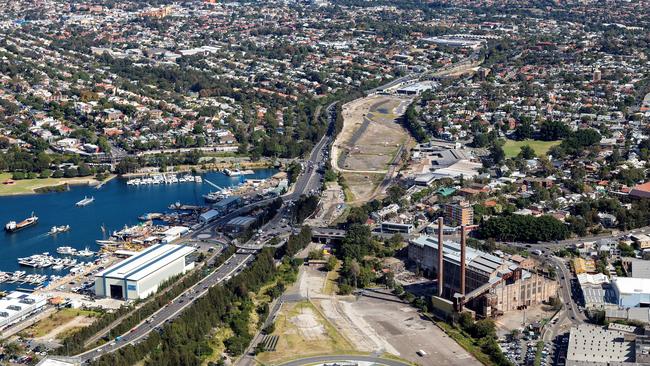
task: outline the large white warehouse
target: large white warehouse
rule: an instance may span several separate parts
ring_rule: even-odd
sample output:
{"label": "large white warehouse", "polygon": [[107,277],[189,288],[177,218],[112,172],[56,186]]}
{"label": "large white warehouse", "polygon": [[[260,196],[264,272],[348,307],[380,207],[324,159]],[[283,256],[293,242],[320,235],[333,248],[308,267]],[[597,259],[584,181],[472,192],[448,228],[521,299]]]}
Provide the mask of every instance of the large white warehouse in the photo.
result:
{"label": "large white warehouse", "polygon": [[154,245],[139,253],[96,274],[95,279],[95,292],[97,296],[128,300],[141,299],[155,293],[161,283],[172,277],[186,272],[194,268],[194,258],[191,254],[195,251],[194,247],[179,245],[160,245]]}
{"label": "large white warehouse", "polygon": [[16,323],[41,311],[47,303],[47,299],[42,296],[34,294],[29,294],[17,291],[14,291],[9,293],[5,298],[0,299],[0,329]]}

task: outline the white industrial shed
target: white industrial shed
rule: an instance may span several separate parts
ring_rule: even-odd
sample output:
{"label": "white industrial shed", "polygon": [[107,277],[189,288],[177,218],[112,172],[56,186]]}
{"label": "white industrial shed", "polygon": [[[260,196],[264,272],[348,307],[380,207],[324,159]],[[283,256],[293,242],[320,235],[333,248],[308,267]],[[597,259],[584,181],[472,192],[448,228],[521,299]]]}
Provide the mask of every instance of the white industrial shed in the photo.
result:
{"label": "white industrial shed", "polygon": [[141,299],[155,293],[161,283],[172,277],[186,272],[194,268],[194,259],[191,254],[196,250],[192,247],[181,245],[168,245],[158,244],[150,247],[139,253],[100,272],[95,275],[95,292],[97,296],[128,300]]}
{"label": "white industrial shed", "polygon": [[0,299],[0,328],[4,328],[10,325],[18,322],[42,310],[47,303],[47,299],[42,296],[34,294],[29,294],[17,291],[14,291],[9,293],[5,298]]}

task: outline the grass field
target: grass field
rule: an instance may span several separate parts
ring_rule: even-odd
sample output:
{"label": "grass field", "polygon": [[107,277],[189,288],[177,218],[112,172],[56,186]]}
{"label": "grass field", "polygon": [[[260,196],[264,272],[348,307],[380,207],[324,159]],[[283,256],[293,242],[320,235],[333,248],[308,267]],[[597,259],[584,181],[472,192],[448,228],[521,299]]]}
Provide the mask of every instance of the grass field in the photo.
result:
{"label": "grass field", "polygon": [[[66,308],[55,313],[50,316],[39,321],[22,332],[23,334],[34,338],[43,337],[58,328],[66,325],[74,320],[78,317],[94,318],[100,315],[100,313],[95,311]],[[58,333],[57,338],[61,339],[65,336],[69,335],[77,331],[82,327],[74,325]]]}
{"label": "grass field", "polygon": [[12,175],[11,173],[0,173],[0,192],[0,196],[12,195],[31,194],[35,193],[34,190],[38,188],[56,186],[64,184],[79,185],[97,182],[92,176],[80,178],[60,178],[30,179],[18,180],[13,184],[1,184],[1,182],[11,179]]}
{"label": "grass field", "polygon": [[339,275],[339,271],[342,265],[343,264],[339,261],[333,270],[328,272],[326,278],[324,287],[323,292],[328,295],[335,295],[338,290],[338,284],[337,286]]}
{"label": "grass field", "polygon": [[[276,364],[299,357],[321,354],[333,354],[356,353],[350,343],[337,331],[335,327],[324,318],[311,302],[305,301],[296,304],[285,303],[285,307],[277,317],[274,334],[279,336],[276,352],[264,352],[257,355],[256,359],[263,364]],[[308,317],[312,326],[310,327],[297,320],[299,316]],[[314,331],[314,328],[322,329],[322,333]],[[307,337],[304,331],[308,332]]]}
{"label": "grass field", "polygon": [[555,146],[560,144],[560,141],[543,141],[533,140],[527,139],[529,140],[516,141],[518,140],[507,140],[503,147],[506,157],[510,158],[515,157],[519,154],[522,146],[529,145],[533,149],[538,156],[545,155],[551,147]]}

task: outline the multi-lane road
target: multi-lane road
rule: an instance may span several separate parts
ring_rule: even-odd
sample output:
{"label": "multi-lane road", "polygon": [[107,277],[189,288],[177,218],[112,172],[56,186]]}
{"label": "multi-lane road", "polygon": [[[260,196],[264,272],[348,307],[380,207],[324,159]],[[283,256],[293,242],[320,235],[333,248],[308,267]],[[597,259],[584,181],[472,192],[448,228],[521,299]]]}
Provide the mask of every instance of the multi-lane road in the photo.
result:
{"label": "multi-lane road", "polygon": [[206,294],[210,288],[220,283],[229,279],[247,266],[254,257],[252,254],[234,254],[212,273],[202,279],[193,286],[171,301],[148,318],[143,320],[129,332],[122,335],[118,341],[112,341],[109,343],[82,353],[78,357],[84,362],[94,359],[102,355],[115,351],[129,344],[135,343],[143,339],[151,332],[162,326],[167,321],[176,317],[186,308],[192,304],[200,297]]}

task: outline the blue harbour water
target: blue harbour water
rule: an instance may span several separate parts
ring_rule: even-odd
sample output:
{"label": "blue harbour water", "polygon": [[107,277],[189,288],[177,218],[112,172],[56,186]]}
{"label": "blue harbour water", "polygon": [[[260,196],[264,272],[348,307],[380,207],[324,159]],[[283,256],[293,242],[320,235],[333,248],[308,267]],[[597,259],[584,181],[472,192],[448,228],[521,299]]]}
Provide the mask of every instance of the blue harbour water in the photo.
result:
{"label": "blue harbour water", "polygon": [[[0,197],[0,222],[4,230],[4,224],[12,220],[19,222],[30,216],[32,212],[40,218],[37,224],[14,233],[0,232],[0,271],[11,272],[22,270],[28,273],[35,273],[65,275],[67,270],[57,271],[47,268],[37,269],[18,265],[17,258],[47,252],[57,257],[56,249],[61,246],[70,246],[79,250],[87,247],[94,252],[100,248],[94,240],[105,239],[107,235],[128,225],[138,224],[138,216],[151,212],[168,212],[168,206],[176,202],[193,205],[204,204],[202,195],[215,190],[205,179],[222,187],[236,186],[242,182],[243,177],[229,177],[219,172],[210,172],[202,175],[204,182],[199,184],[191,182],[140,186],[127,185],[125,179],[113,179],[100,188],[85,186],[73,186],[67,192]],[[260,169],[245,178],[256,179],[268,178],[278,171],[271,169]],[[51,226],[70,225],[70,231],[52,236],[47,234]],[[1,283],[0,290],[12,290],[16,288],[30,288],[24,284]],[[94,202],[84,207],[76,207],[75,203],[81,200],[86,196],[94,196]],[[106,227],[106,235],[102,231],[102,226]]]}

